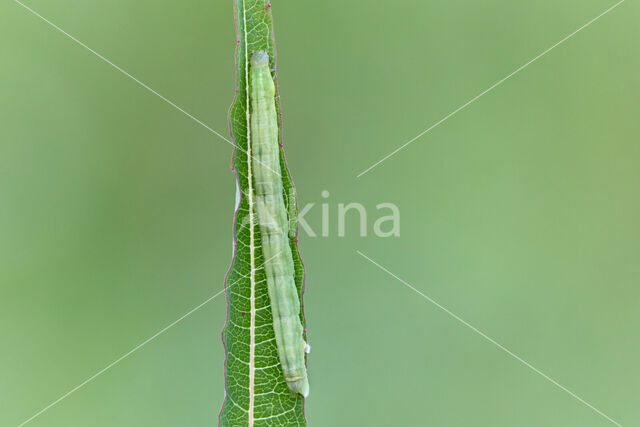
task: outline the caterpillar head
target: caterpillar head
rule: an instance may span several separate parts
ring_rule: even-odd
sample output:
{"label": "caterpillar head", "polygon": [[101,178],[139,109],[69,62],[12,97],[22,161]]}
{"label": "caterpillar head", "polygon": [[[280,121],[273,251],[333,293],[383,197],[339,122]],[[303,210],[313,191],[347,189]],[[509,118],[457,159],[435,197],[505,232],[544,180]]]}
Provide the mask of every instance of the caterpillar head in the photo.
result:
{"label": "caterpillar head", "polygon": [[260,50],[252,55],[251,60],[251,65],[254,66],[261,66],[268,65],[269,63],[269,55],[264,51]]}

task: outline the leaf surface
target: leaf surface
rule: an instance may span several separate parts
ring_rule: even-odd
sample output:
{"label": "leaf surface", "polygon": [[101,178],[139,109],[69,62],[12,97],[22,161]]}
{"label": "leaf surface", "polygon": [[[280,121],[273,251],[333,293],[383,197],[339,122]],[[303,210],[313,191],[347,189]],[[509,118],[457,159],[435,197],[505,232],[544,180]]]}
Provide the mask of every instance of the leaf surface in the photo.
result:
{"label": "leaf surface", "polygon": [[[279,361],[273,327],[269,296],[263,266],[264,260],[261,248],[261,237],[255,210],[254,183],[251,168],[251,143],[249,133],[249,85],[248,74],[251,55],[261,49],[269,54],[271,68],[275,70],[275,50],[270,2],[263,0],[235,0],[235,15],[237,34],[236,62],[237,66],[237,92],[229,117],[231,133],[235,147],[233,158],[233,171],[237,178],[238,196],[234,224],[234,253],[232,265],[225,281],[228,305],[227,321],[223,333],[223,339],[226,351],[225,369],[226,395],[219,418],[219,426],[306,426],[303,397],[290,392],[284,379]],[[295,190],[281,149],[280,155],[284,197],[291,220],[297,216]],[[299,297],[302,298],[304,272],[297,246],[297,237],[291,237],[289,242],[292,248],[295,270],[295,280]],[[281,143],[282,130],[280,108],[276,102],[280,126],[279,138]],[[301,319],[304,326],[304,316],[301,312]]]}

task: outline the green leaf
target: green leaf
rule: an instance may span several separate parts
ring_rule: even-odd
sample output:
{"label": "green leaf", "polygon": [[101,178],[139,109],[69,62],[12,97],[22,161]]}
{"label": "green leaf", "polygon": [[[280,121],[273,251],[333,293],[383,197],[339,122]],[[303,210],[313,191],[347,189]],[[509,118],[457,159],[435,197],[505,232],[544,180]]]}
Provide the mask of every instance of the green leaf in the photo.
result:
{"label": "green leaf", "polygon": [[[219,420],[221,426],[307,426],[304,414],[304,397],[289,391],[280,366],[273,328],[271,311],[266,279],[263,268],[264,259],[260,246],[260,233],[254,209],[251,205],[250,188],[253,188],[253,177],[249,176],[250,148],[247,141],[249,95],[248,78],[249,61],[252,54],[260,50],[269,53],[271,69],[275,69],[275,52],[271,6],[266,0],[235,0],[235,14],[238,42],[236,55],[237,69],[237,93],[230,112],[230,126],[234,144],[233,169],[237,179],[239,199],[237,204],[234,226],[234,255],[231,268],[225,282],[228,300],[228,314],[223,336],[226,353],[225,370],[226,394]],[[297,215],[295,190],[281,149],[280,154],[285,204],[294,219]],[[304,271],[298,251],[296,237],[291,237],[290,242],[294,258],[296,284],[300,299],[303,291]],[[304,326],[304,316],[301,312],[301,320]],[[278,118],[281,109],[277,104]],[[283,133],[280,125],[280,140]]]}

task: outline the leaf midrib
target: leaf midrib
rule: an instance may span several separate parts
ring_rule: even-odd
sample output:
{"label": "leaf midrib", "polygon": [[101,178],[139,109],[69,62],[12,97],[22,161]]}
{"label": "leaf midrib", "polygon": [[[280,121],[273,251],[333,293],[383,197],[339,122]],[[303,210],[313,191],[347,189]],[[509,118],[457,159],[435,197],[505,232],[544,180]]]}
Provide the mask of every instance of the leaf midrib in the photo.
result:
{"label": "leaf midrib", "polygon": [[255,393],[254,389],[255,375],[255,286],[255,250],[254,227],[253,190],[252,167],[251,161],[252,156],[250,118],[249,77],[249,65],[248,38],[246,12],[246,6],[245,1],[242,2],[243,14],[243,28],[245,49],[244,49],[245,93],[247,145],[247,169],[248,191],[249,222],[250,238],[250,286],[251,290],[250,299],[250,349],[249,372],[249,396],[248,423],[249,427],[253,427],[254,421],[254,409]]}

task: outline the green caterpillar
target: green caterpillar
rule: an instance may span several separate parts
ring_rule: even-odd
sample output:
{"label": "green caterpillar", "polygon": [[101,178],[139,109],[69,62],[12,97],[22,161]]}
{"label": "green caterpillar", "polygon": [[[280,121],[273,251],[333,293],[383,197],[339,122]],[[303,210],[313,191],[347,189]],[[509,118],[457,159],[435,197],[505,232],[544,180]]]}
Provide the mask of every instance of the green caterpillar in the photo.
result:
{"label": "green caterpillar", "polygon": [[278,123],[275,102],[275,86],[269,67],[269,55],[262,50],[251,56],[250,85],[250,138],[254,174],[256,209],[261,236],[262,250],[273,319],[273,323],[278,353],[284,376],[290,390],[306,397],[310,393],[305,363],[305,353],[309,349],[303,338],[303,329],[300,319],[300,302],[294,279],[294,268],[292,252],[289,243],[289,214],[284,201],[280,162],[280,148],[278,140]]}

